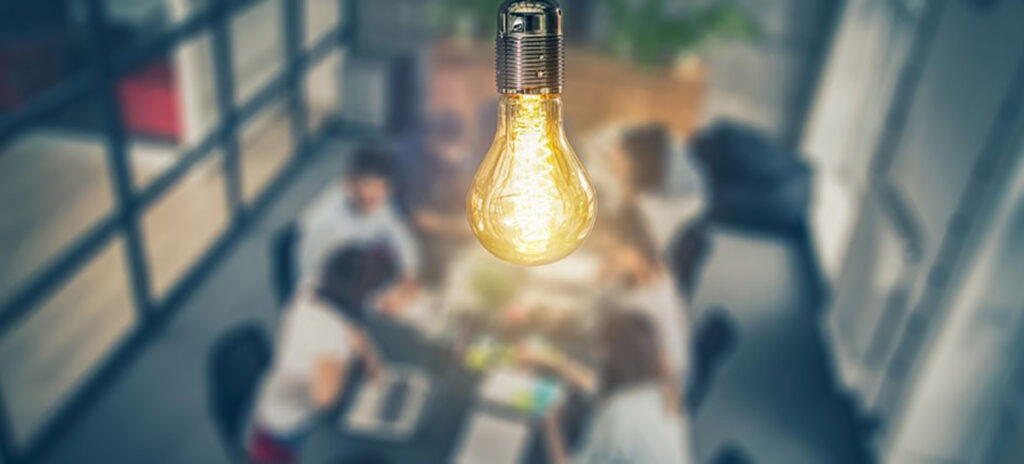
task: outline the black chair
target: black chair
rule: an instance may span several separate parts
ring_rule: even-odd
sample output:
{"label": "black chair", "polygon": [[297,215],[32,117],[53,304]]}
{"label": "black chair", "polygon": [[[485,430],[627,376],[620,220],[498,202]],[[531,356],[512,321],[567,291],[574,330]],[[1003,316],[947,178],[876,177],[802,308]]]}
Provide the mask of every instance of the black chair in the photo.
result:
{"label": "black chair", "polygon": [[343,458],[339,461],[336,461],[335,464],[390,464],[393,462],[382,454],[374,451],[360,451],[362,452],[357,452]]}
{"label": "black chair", "polygon": [[733,121],[721,121],[700,132],[693,139],[693,153],[708,177],[711,196],[709,212],[712,219],[717,223],[753,231],[786,235],[801,228],[806,222],[806,215],[810,204],[812,172],[799,153],[784,146],[758,130]]}
{"label": "black chair", "polygon": [[273,234],[269,250],[271,274],[271,282],[279,308],[283,307],[293,294],[298,281],[298,250],[300,235],[300,230],[296,222],[292,221],[284,225]]}
{"label": "black chair", "polygon": [[746,453],[742,448],[735,444],[730,443],[719,449],[710,461],[710,464],[754,464],[754,462]]}
{"label": "black chair", "polygon": [[255,323],[248,323],[231,330],[216,341],[210,353],[207,364],[208,392],[208,405],[213,419],[225,449],[234,462],[244,462],[244,436],[245,422],[252,408],[259,382],[271,361],[272,351],[271,342],[262,327]]}
{"label": "black chair", "polygon": [[707,262],[711,249],[710,231],[709,222],[706,218],[701,218],[677,233],[670,244],[668,252],[668,262],[677,286],[688,303],[693,299],[698,280]]}
{"label": "black chair", "polygon": [[724,308],[713,308],[696,326],[693,350],[694,358],[692,381],[689,385],[686,392],[686,405],[690,414],[695,415],[706,397],[715,373],[721,366],[723,362],[734,349],[738,341],[737,331],[735,322]]}

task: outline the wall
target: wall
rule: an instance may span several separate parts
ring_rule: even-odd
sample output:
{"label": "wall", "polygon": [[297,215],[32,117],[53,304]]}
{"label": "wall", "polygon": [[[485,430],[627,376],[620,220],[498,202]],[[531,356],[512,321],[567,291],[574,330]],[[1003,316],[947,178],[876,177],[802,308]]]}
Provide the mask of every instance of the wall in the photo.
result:
{"label": "wall", "polygon": [[965,274],[966,278],[954,301],[948,320],[941,329],[913,388],[905,412],[893,428],[893,438],[886,451],[888,462],[990,462],[988,444],[1005,445],[991,438],[1000,431],[1001,412],[1014,403],[1017,385],[1013,376],[1024,346],[1024,288],[1019,283],[1024,271],[1024,164],[1018,164],[1015,183],[1002,198],[995,222],[982,235],[983,247]]}
{"label": "wall", "polygon": [[[886,132],[886,119],[894,103],[898,84],[911,53],[922,12],[906,8],[896,2],[868,1],[850,1],[843,7],[842,16],[806,128],[802,149],[817,169],[811,221],[821,264],[829,280],[837,279],[853,237],[854,225],[869,183],[869,166]],[[881,227],[893,228],[894,224],[883,204],[879,206]]]}
{"label": "wall", "polygon": [[1020,109],[1024,80],[1024,30],[1019,27],[1024,8],[1020,1],[990,1],[988,7],[960,0],[905,1],[855,0],[847,2],[803,144],[818,169],[818,191],[812,223],[835,293],[826,317],[827,332],[845,385],[865,413],[881,421],[875,441],[880,454],[894,462],[978,462],[995,420],[994,413],[1006,399],[1004,373],[1010,370],[1007,355],[1022,336],[1012,326],[1017,308],[985,299],[1014,288],[998,275],[1020,271],[1006,269],[1005,255],[1017,249],[1022,232],[1005,232],[1012,222],[1003,210],[1014,197],[1007,197],[1011,168],[1023,156],[1018,150],[1023,118]]}
{"label": "wall", "polygon": [[833,19],[839,8],[840,0],[742,0],[737,2],[749,11],[762,25],[765,35],[755,43],[724,43],[713,45],[706,55],[710,85],[707,103],[707,119],[730,117],[751,123],[794,144],[799,140],[809,101],[813,94],[821,66],[822,53],[827,52],[833,29]]}
{"label": "wall", "polygon": [[[684,14],[690,10],[717,3],[737,3],[762,26],[764,35],[754,42],[734,42],[722,41],[709,44],[697,51],[703,59],[709,84],[704,120],[708,122],[720,117],[734,118],[751,124],[794,144],[799,138],[821,67],[821,59],[827,50],[840,0],[664,0],[667,14]],[[604,8],[586,3],[601,4],[594,0],[563,0],[566,10],[570,36],[600,42],[606,40],[612,19]],[[579,33],[581,27],[588,30]]]}

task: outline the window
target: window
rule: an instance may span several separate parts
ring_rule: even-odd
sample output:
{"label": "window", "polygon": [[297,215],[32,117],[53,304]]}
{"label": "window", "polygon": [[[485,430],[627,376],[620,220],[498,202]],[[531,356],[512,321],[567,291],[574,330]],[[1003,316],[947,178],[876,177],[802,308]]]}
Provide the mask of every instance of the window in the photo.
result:
{"label": "window", "polygon": [[209,248],[226,229],[230,221],[230,215],[226,198],[226,184],[223,169],[223,157],[215,152],[196,165],[169,191],[143,214],[142,227],[151,279],[152,290],[157,299],[162,298]]}
{"label": "window", "polygon": [[60,252],[114,210],[114,201],[109,174],[106,134],[95,122],[103,119],[94,110],[98,96],[91,94],[84,98],[74,101],[58,114],[42,121],[34,128],[22,134],[0,149],[0,204],[3,210],[3,218],[0,222],[0,291],[0,301],[10,297],[17,288],[25,284]]}
{"label": "window", "polygon": [[0,387],[16,440],[20,445],[28,442],[33,435],[59,408],[67,398],[136,324],[136,320],[126,272],[123,241],[115,238],[91,262],[19,324],[0,337]]}
{"label": "window", "polygon": [[[0,27],[9,39],[0,48],[0,215],[0,397],[6,417],[0,417],[0,425],[11,425],[11,436],[0,434],[0,456],[13,456],[15,461],[33,461],[53,438],[39,431],[73,413],[66,407],[85,387],[103,388],[125,350],[137,349],[154,320],[145,315],[173,311],[190,289],[185,281],[201,276],[215,264],[204,258],[237,242],[241,229],[270,199],[265,193],[296,153],[293,121],[307,121],[306,105],[292,105],[293,99],[334,100],[340,43],[325,38],[338,37],[337,0],[310,0],[304,17],[287,17],[284,0],[101,0],[102,9],[89,11],[90,2],[61,2],[56,10],[21,1],[15,15],[0,15]],[[321,46],[315,57],[306,50],[286,51],[284,32],[302,29]],[[106,51],[88,47],[98,33],[109,39]],[[316,121],[323,121],[336,107],[318,103]],[[302,83],[318,81],[315,98],[302,93]],[[217,93],[234,87],[233,102]],[[287,63],[299,63],[300,69],[286,70]],[[209,14],[216,3],[224,14]],[[283,78],[294,71],[297,81]]]}

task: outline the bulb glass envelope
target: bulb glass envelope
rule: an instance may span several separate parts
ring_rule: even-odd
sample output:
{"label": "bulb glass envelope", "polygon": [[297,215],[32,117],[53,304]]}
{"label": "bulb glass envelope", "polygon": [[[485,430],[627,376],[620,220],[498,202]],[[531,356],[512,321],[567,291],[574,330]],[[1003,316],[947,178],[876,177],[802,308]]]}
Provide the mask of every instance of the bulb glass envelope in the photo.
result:
{"label": "bulb glass envelope", "polygon": [[563,258],[578,248],[590,233],[596,218],[596,195],[587,174],[567,140],[563,127],[561,93],[564,77],[564,50],[561,9],[554,0],[508,0],[501,5],[498,18],[499,26],[496,48],[497,87],[502,96],[499,109],[499,127],[493,144],[477,172],[467,199],[467,210],[471,228],[482,245],[497,257],[510,262],[527,265],[547,264]]}
{"label": "bulb glass envelope", "polygon": [[525,265],[539,265],[559,260],[576,250],[591,232],[596,216],[596,194],[581,164],[566,139],[561,120],[561,101],[557,95],[506,95],[501,99],[498,133],[490,150],[477,173],[468,197],[468,208],[471,227],[483,246],[501,259]]}

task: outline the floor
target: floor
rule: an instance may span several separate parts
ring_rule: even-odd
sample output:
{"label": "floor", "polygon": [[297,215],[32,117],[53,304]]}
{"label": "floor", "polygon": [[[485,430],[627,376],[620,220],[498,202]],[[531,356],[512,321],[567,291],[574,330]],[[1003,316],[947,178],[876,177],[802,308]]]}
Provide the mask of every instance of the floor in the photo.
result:
{"label": "floor", "polygon": [[[0,148],[0,302],[28,283],[58,253],[102,219],[115,212],[98,95],[92,95]],[[137,325],[123,237],[116,237],[51,297],[37,306],[23,321],[0,334],[0,390],[4,406],[13,423],[14,440],[25,441],[48,419],[68,393]],[[193,359],[202,356],[209,343],[189,331],[183,338],[175,338],[177,325],[190,322],[211,338],[233,320],[231,315],[258,317],[263,309],[269,319],[273,312],[265,295],[265,269],[249,271],[263,262],[266,236],[254,229],[248,254],[239,251],[220,268],[228,274],[246,269],[245,276],[226,284],[206,284],[210,288],[246,288],[242,293],[194,297],[153,346],[140,357],[139,367],[130,369],[105,397],[123,393],[129,402],[106,406],[106,401],[94,408],[104,427],[90,427],[86,439],[96,439],[106,449],[123,442],[112,437],[130,437],[123,451],[134,454],[118,454],[113,448],[109,459],[90,454],[56,462],[139,462],[166,450],[187,450],[204,441],[185,431],[196,425],[179,417],[203,419],[200,384],[182,388],[183,378],[166,373],[186,365],[202,365]],[[221,152],[213,151],[144,212],[140,220],[153,298],[161,299],[227,227],[230,220]],[[272,102],[240,128],[240,169],[243,201],[252,201],[281,169],[291,152],[292,129],[284,99]],[[238,73],[239,98],[245,99],[261,80],[252,76],[270,74],[284,59],[278,45],[282,2],[263,2],[240,16],[233,28],[236,56],[245,58],[234,64],[247,71]],[[128,151],[135,188],[144,189],[205,134],[177,143],[131,136]],[[334,52],[311,69],[306,82],[309,122],[313,131],[337,106],[337,79],[344,53]],[[306,46],[316,42],[338,22],[339,2],[312,2],[305,9]],[[323,185],[334,171],[309,173],[312,178],[297,182],[277,205],[279,218],[286,218],[309,198],[302,194],[304,185]],[[152,413],[134,416],[130,413],[141,405],[155,408],[187,405],[201,409],[193,416],[180,415],[174,423],[163,424]],[[200,93],[212,100],[202,108],[213,108],[213,80],[199,83]],[[171,452],[167,462],[216,462],[216,458],[187,459]],[[80,450],[75,431],[59,449]],[[153,401],[152,392],[165,393],[167,401]],[[193,63],[209,73],[211,65],[201,60]],[[208,38],[193,45],[210,47]],[[99,439],[91,433],[101,431],[105,439]]]}
{"label": "floor", "polygon": [[[866,463],[843,404],[831,387],[829,368],[817,334],[815,312],[803,262],[796,249],[777,240],[722,230],[715,232],[713,253],[695,302],[699,309],[721,304],[733,314],[740,328],[740,344],[718,375],[704,406],[695,419],[694,436],[701,462],[706,462],[724,443],[737,443],[759,463],[814,464]],[[192,297],[168,325],[56,445],[43,454],[42,463],[213,463],[226,461],[206,411],[204,367],[207,351],[218,334],[241,321],[256,320],[271,326],[276,315],[268,284],[267,244],[272,231],[295,215],[339,170],[344,146],[333,144],[306,169]]]}
{"label": "floor", "polygon": [[834,386],[832,369],[825,352],[818,323],[818,310],[808,262],[797,246],[773,237],[764,237],[719,229],[714,235],[713,253],[701,281],[695,302],[699,313],[714,307],[724,307],[737,322],[740,341],[715,378],[706,402],[695,417],[694,436],[701,462],[705,462],[725,444],[737,444],[758,463],[813,464],[870,462],[860,442],[850,411]]}
{"label": "floor", "polygon": [[[102,249],[85,267],[20,323],[0,336],[0,390],[12,419],[16,439],[23,441],[44,423],[58,403],[134,326],[136,318],[126,266],[127,260],[123,237],[118,236]],[[0,204],[5,206],[0,222],[0,301],[45,267],[48,260],[115,208],[108,173],[104,139],[99,134],[52,128],[31,132],[3,149],[0,158]],[[141,234],[154,299],[161,300],[227,228],[230,220],[222,155],[216,150],[201,161],[141,215]],[[272,104],[246,124],[241,133],[240,165],[243,200],[250,203],[284,165],[291,153],[291,122],[284,104]],[[142,189],[164,172],[186,147],[134,139],[130,149],[133,182]]]}
{"label": "floor", "polygon": [[336,143],[328,145],[314,163],[303,170],[290,187],[219,266],[150,344],[56,445],[43,454],[42,463],[209,463],[226,462],[206,409],[205,360],[207,352],[218,334],[244,321],[255,320],[271,327],[276,319],[276,312],[268,282],[267,244],[272,233],[296,214],[340,169],[345,146]]}

